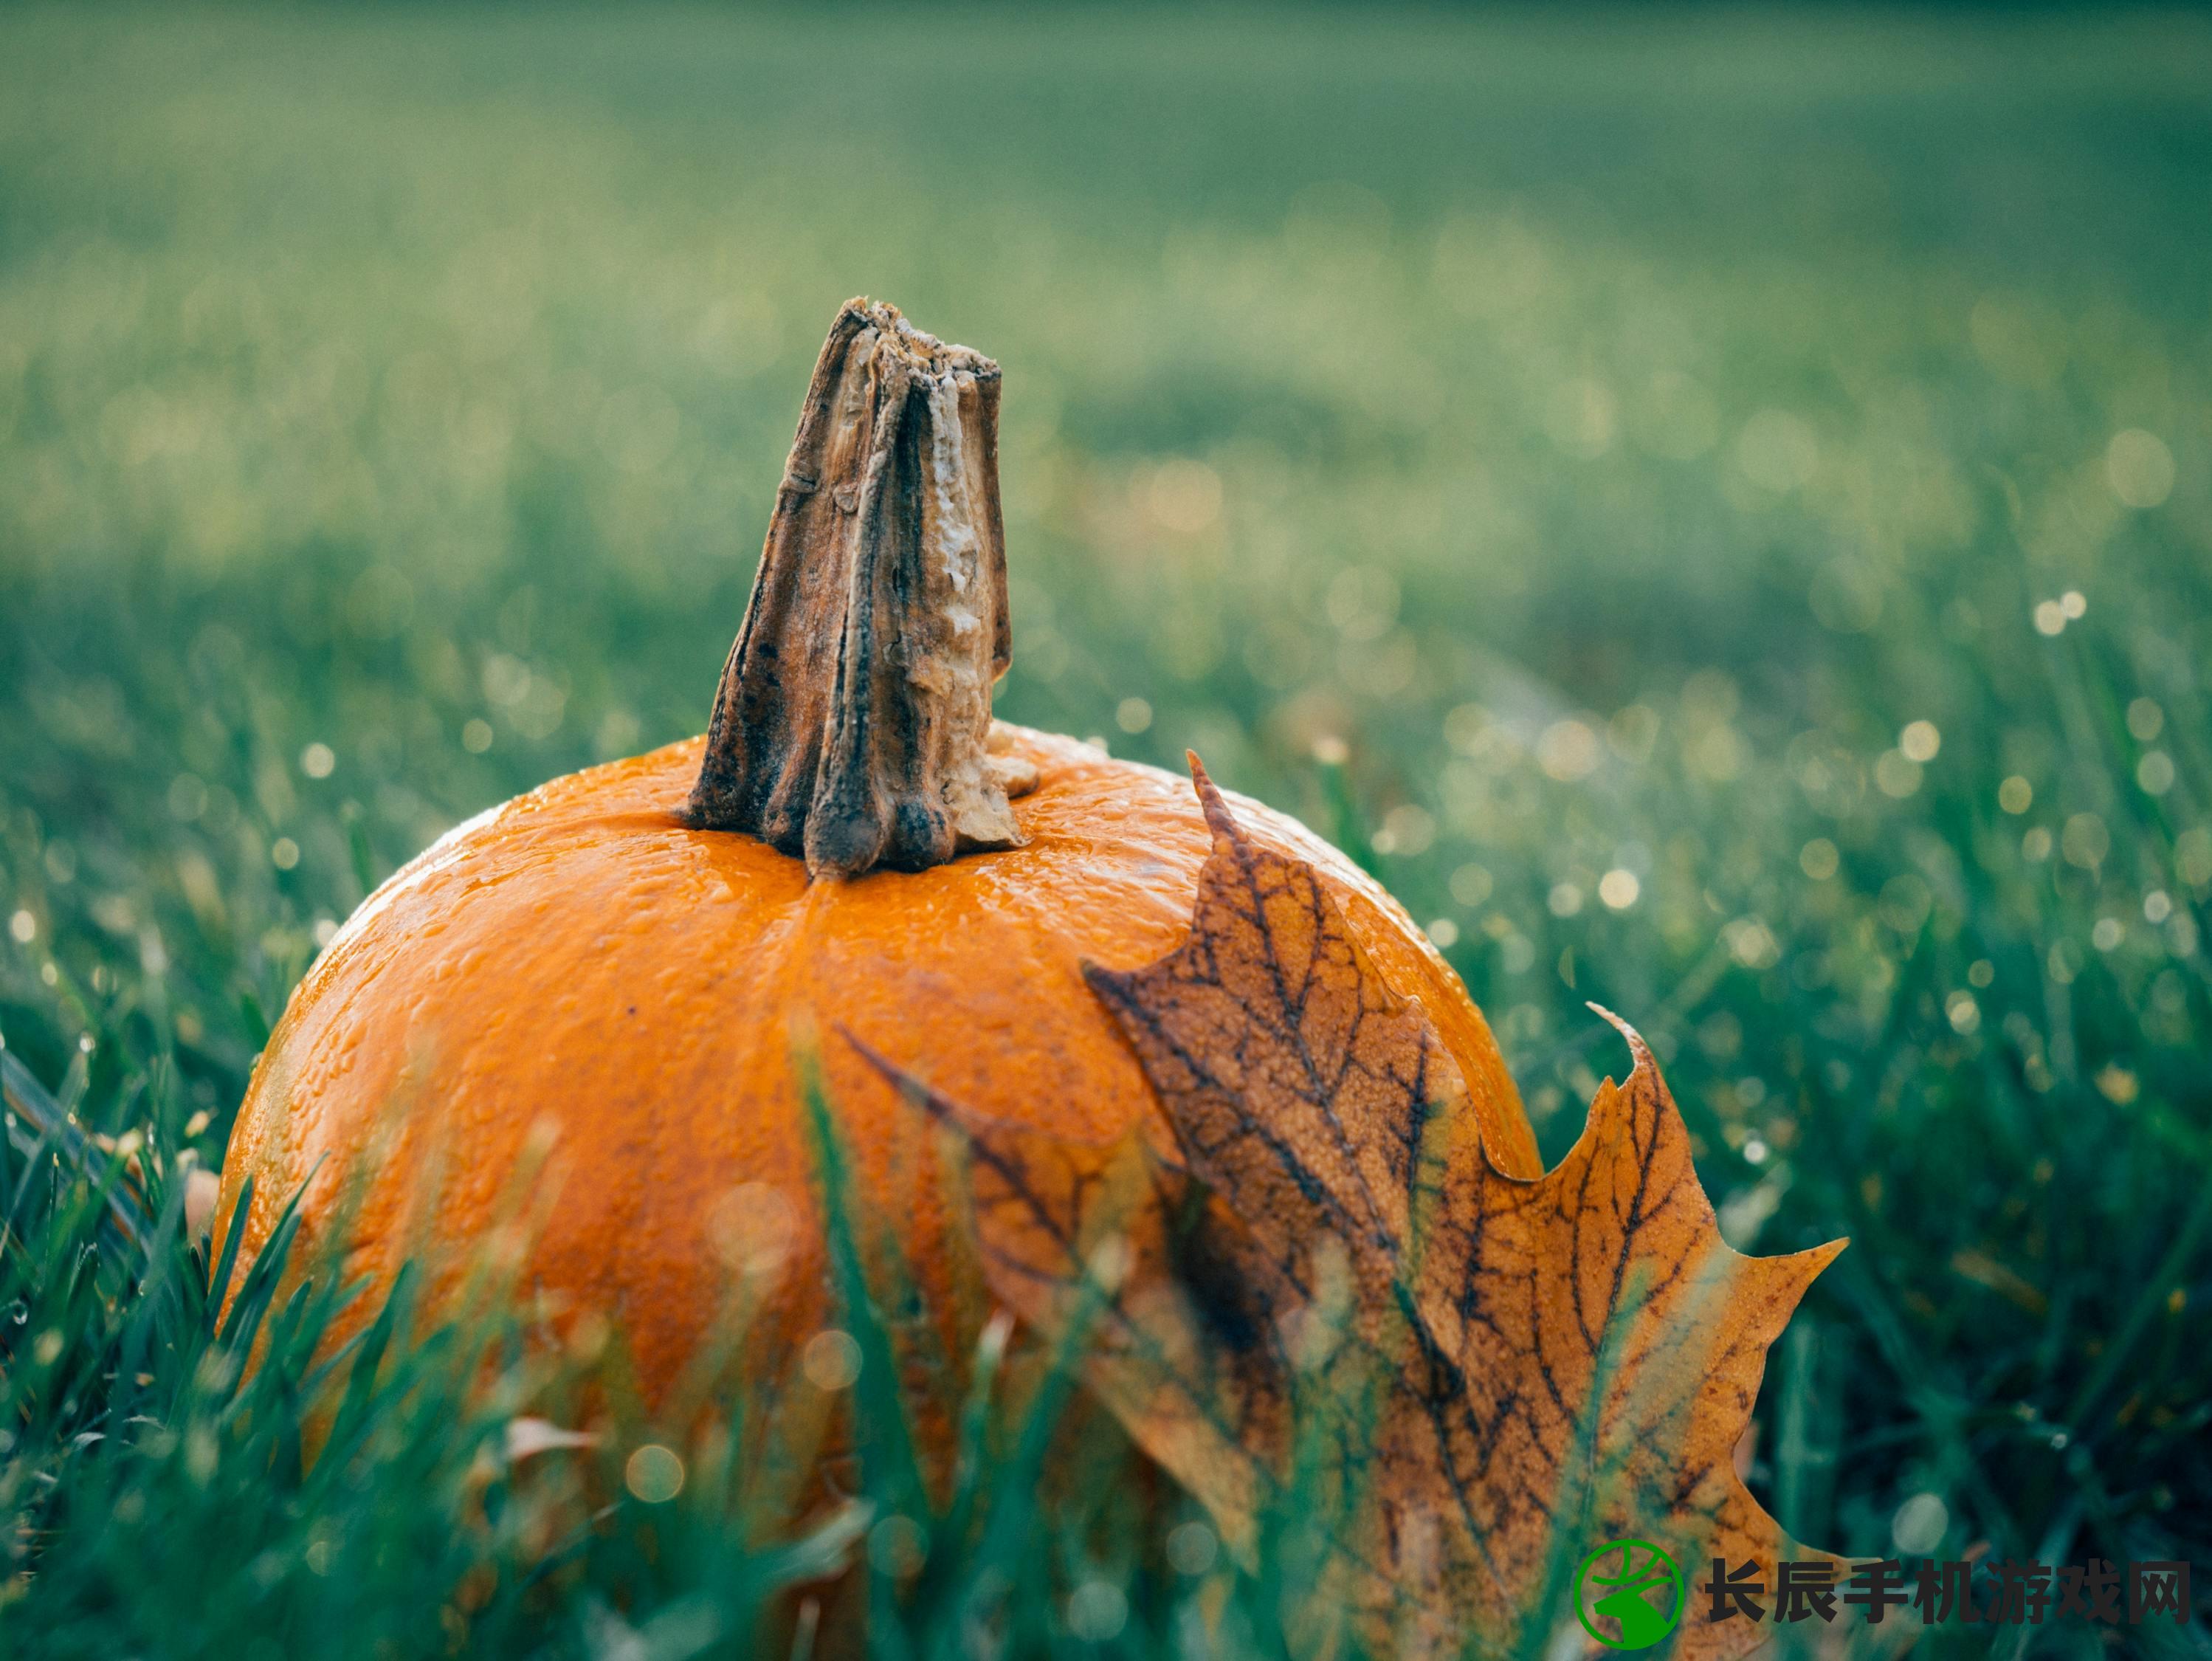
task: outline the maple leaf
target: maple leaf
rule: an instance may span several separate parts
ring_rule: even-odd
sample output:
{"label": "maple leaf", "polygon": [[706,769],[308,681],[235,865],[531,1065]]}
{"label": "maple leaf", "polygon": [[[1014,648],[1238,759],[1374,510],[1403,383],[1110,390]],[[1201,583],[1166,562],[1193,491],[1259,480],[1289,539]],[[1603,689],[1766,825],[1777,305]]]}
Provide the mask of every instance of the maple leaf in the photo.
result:
{"label": "maple leaf", "polygon": [[[1397,995],[1370,964],[1312,867],[1246,839],[1194,757],[1193,776],[1215,837],[1185,943],[1148,968],[1085,971],[1133,1043],[1160,1103],[1163,1123],[1105,1148],[973,1114],[872,1057],[968,1141],[976,1228],[994,1295],[1047,1333],[1094,1322],[1086,1379],[1139,1446],[1202,1502],[1232,1548],[1250,1559],[1264,1527],[1294,1530],[1277,1548],[1307,1554],[1310,1601],[1297,1629],[1316,1634],[1334,1609],[1359,1644],[1399,1653],[1547,1652],[1584,1555],[1621,1537],[1662,1544],[1690,1576],[1714,1558],[1759,1562],[1764,1584],[1794,1547],[1740,1482],[1731,1457],[1755,1402],[1766,1350],[1839,1242],[1792,1256],[1752,1259],[1727,1247],[1692,1165],[1686,1132],[1647,1047],[1615,1016],[1635,1060],[1626,1083],[1600,1087],[1582,1138],[1555,1170],[1534,1180],[1503,1175],[1486,1154],[1460,1073],[1417,1001]],[[1765,1634],[1747,1619],[1716,1623],[1684,1585],[1680,1656],[1740,1654]]]}

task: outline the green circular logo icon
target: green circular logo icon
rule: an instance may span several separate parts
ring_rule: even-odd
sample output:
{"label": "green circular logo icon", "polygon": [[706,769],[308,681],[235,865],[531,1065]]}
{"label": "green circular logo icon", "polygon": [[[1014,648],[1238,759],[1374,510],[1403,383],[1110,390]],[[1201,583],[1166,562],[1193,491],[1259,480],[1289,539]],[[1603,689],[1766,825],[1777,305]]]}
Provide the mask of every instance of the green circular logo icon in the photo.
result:
{"label": "green circular logo icon", "polygon": [[1573,1591],[1577,1616],[1586,1631],[1601,1644],[1620,1651],[1649,1648],[1665,1639],[1679,1622],[1685,1604],[1681,1575],[1672,1558],[1661,1548],[1640,1539],[1621,1539],[1603,1545],[1582,1561]]}

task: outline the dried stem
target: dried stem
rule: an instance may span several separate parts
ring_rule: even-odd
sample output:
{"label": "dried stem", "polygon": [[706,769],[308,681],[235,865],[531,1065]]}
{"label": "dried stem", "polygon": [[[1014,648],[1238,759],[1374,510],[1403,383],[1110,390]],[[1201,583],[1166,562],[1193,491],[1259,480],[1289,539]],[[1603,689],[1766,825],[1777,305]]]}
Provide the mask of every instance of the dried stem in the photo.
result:
{"label": "dried stem", "polygon": [[1035,783],[1034,771],[990,753],[992,684],[1011,660],[1005,554],[997,473],[998,365],[913,329],[893,307],[854,299],[840,311],[815,368],[744,624],[725,668],[688,817],[701,827],[747,832],[805,861],[813,876],[849,877],[878,867],[922,870],[971,849],[1009,847],[1021,840],[1007,796]]}

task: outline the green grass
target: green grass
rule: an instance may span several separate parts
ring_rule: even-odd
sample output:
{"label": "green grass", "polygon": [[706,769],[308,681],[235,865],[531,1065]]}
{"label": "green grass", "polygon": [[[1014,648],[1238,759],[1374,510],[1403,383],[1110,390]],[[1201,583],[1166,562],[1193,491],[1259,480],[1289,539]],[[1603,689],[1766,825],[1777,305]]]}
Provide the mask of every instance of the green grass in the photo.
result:
{"label": "green grass", "polygon": [[[396,1330],[349,1406],[352,1457],[300,1468],[297,1434],[319,1299],[264,1317],[285,1365],[240,1381],[175,1214],[181,1153],[213,1164],[273,1014],[336,920],[445,826],[555,773],[698,731],[742,604],[808,364],[838,301],[866,290],[1002,360],[1017,654],[1001,711],[1165,763],[1182,750],[1363,852],[1447,949],[1496,1026],[1551,1155],[1571,1141],[1596,1075],[1624,1064],[1585,999],[1635,1020],[1666,1062],[1732,1240],[1769,1251],[1851,1235],[1769,1368],[1753,1484],[1798,1536],[1850,1551],[2212,1560],[2212,320],[2204,310],[2212,28],[2192,18],[1202,13],[535,13],[495,10],[0,16],[0,1023],[15,1080],[160,1165],[150,1238],[127,1240],[15,1120],[0,1204],[0,1648],[16,1655],[713,1653],[800,1564],[748,1530],[765,1477],[709,1447],[676,1502],[618,1499],[623,1448],[506,1461],[504,1417],[567,1386],[520,1355],[471,1396],[478,1329]],[[1194,1592],[1146,1541],[1075,1515],[941,1539],[913,1652],[936,1653],[979,1584],[1018,1585],[1022,1647],[1194,1654]],[[1268,1649],[1265,1575],[1232,1599],[1231,1648]],[[2044,1628],[2005,1653],[2089,1653],[2081,1628]],[[2203,1654],[2203,1628],[2129,1634],[2136,1650]]]}

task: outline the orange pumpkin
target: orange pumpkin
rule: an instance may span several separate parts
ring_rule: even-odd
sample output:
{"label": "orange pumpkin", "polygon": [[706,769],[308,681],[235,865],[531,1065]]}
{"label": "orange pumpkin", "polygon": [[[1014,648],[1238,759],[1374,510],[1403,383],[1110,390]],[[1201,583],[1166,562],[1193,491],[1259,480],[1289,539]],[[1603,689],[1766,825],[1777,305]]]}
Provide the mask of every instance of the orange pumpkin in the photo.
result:
{"label": "orange pumpkin", "polygon": [[[814,1032],[866,1210],[892,1221],[953,1354],[966,1354],[988,1310],[957,1274],[959,1208],[929,1150],[927,1119],[856,1050],[854,1038],[975,1111],[1080,1139],[1110,1140],[1158,1108],[1138,1060],[1080,970],[1152,963],[1185,936],[1212,836],[1188,782],[1074,741],[991,721],[989,692],[1010,646],[996,472],[997,366],[914,331],[893,308],[854,301],[842,311],[817,365],[747,614],[705,736],[559,779],[458,827],[384,885],[354,915],[297,989],[255,1073],[225,1159],[217,1237],[240,1226],[249,1259],[301,1183],[308,1244],[345,1223],[350,1269],[385,1281],[410,1254],[456,1261],[488,1236],[541,1147],[558,1191],[530,1236],[524,1281],[574,1316],[596,1311],[620,1329],[650,1401],[666,1391],[727,1303],[736,1256],[776,1269],[764,1350],[816,1331],[832,1317],[793,1039]],[[1530,1129],[1484,1019],[1419,929],[1371,879],[1292,821],[1241,798],[1236,813],[1253,840],[1312,862],[1380,972],[1423,1004],[1466,1079],[1492,1159],[1512,1175],[1541,1174]],[[250,1176],[251,1215],[234,1215]]]}

